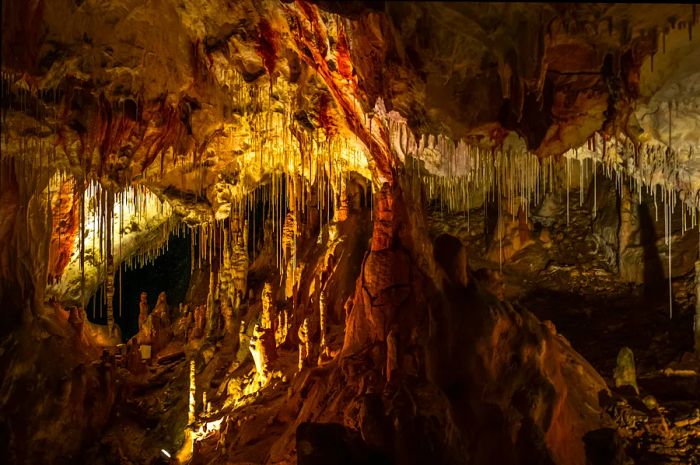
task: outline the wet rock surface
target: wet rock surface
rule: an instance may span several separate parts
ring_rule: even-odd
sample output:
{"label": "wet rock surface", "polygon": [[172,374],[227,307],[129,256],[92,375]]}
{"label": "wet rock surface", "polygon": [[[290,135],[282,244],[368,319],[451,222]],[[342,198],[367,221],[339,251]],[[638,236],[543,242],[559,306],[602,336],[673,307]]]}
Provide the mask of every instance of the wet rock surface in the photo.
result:
{"label": "wet rock surface", "polygon": [[[6,1],[2,14],[0,223],[0,462],[23,464],[427,464],[559,464],[698,463],[700,429],[697,274],[699,49],[693,36],[697,10],[692,5],[436,4],[426,2],[190,1]],[[122,302],[123,277],[165,255],[183,266],[161,266],[159,288]],[[115,321],[131,319],[138,332],[120,330]],[[187,247],[168,250],[173,234]],[[189,289],[174,299],[176,283]]]}

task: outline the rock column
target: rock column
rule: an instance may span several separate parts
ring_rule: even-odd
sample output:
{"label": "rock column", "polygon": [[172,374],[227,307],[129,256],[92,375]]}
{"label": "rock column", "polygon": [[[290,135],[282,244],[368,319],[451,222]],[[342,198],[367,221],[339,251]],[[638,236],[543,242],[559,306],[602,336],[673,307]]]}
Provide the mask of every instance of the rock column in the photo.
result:
{"label": "rock column", "polygon": [[195,362],[193,358],[190,362],[190,375],[189,394],[188,417],[188,425],[193,425],[195,421],[196,417],[196,412],[195,407],[196,397]]}
{"label": "rock column", "polygon": [[310,351],[309,339],[308,322],[308,318],[305,318],[303,322],[300,326],[298,330],[299,344],[299,355],[298,368],[300,372],[305,365]]}

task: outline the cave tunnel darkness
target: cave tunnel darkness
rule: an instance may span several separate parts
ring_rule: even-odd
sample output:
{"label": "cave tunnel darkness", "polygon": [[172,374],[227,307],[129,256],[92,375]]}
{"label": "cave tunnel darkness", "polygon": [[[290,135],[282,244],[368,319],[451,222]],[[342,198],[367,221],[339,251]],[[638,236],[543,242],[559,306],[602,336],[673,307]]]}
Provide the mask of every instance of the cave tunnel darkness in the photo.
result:
{"label": "cave tunnel darkness", "polygon": [[[138,333],[139,305],[141,293],[146,291],[149,309],[153,310],[161,292],[165,291],[171,314],[175,317],[179,304],[184,302],[190,282],[191,270],[191,248],[192,234],[188,232],[180,237],[172,233],[168,239],[167,250],[151,262],[139,267],[129,268],[123,263],[121,274],[117,271],[114,276],[115,290],[113,302],[115,321],[121,330],[123,341],[130,339]],[[103,325],[107,323],[106,307],[105,302],[100,302],[105,288],[101,287],[90,299],[86,309],[86,313],[91,322]],[[119,314],[120,302],[121,291],[121,314]]]}

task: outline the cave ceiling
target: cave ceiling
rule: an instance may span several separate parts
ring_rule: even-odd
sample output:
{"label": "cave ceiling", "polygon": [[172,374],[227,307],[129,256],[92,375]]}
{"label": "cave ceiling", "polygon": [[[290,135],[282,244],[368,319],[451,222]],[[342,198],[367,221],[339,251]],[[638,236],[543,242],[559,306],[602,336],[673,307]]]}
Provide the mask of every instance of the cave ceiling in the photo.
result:
{"label": "cave ceiling", "polygon": [[[398,163],[391,151],[390,136],[377,118],[377,103],[405,124],[413,137],[441,136],[476,147],[497,148],[507,144],[542,158],[556,157],[597,137],[624,141],[623,159],[642,146],[670,147],[686,161],[688,179],[696,177],[693,152],[699,141],[698,116],[699,49],[692,35],[696,9],[693,5],[565,4],[511,4],[380,2],[237,2],[54,1],[6,2],[3,18],[3,156],[26,156],[26,146],[38,145],[55,169],[121,186],[140,181],[177,203],[192,206],[192,222],[227,215],[227,204],[276,172],[301,172],[305,153],[331,153],[344,168],[377,179],[390,179]],[[309,174],[316,157],[305,155]]]}
{"label": "cave ceiling", "polygon": [[[127,259],[149,242],[157,249],[179,219],[193,227],[234,217],[241,222],[263,186],[286,192],[287,202],[308,203],[311,194],[289,195],[293,182],[338,191],[351,175],[370,180],[375,192],[408,169],[426,182],[430,198],[443,198],[453,211],[478,206],[490,189],[499,189],[525,206],[541,192],[541,181],[552,175],[552,161],[593,159],[609,172],[627,175],[640,199],[642,190],[660,187],[666,199],[675,190],[689,210],[697,207],[700,188],[700,114],[700,48],[692,34],[697,12],[693,5],[445,3],[427,2],[153,1],[42,1],[3,2],[2,89],[2,159],[23,162],[39,175],[31,190],[54,194],[52,228],[59,232],[49,252],[51,293],[71,302],[86,285],[84,271],[88,266],[87,289],[94,290],[106,272],[101,220],[114,198],[119,206],[112,222],[119,222],[117,264]],[[147,204],[157,212],[143,216]]]}
{"label": "cave ceiling", "polygon": [[[642,372],[664,380],[674,356],[696,364],[675,372],[698,393],[700,349],[700,283],[696,232],[700,202],[700,63],[695,5],[262,0],[3,0],[0,79],[0,364],[7,373],[0,386],[0,449],[11,444],[17,463],[45,455],[45,463],[65,463],[109,423],[109,430],[81,457],[87,463],[110,463],[128,442],[126,456],[156,460],[180,448],[180,463],[232,463],[220,453],[239,454],[237,463],[296,463],[318,431],[335,423],[360,435],[364,445],[392,444],[400,463],[589,463],[589,433],[622,433],[645,454],[658,446],[646,440],[651,429],[668,456],[691,457],[700,435],[698,401],[680,397],[692,420],[675,414],[672,398],[639,399],[631,348],[619,346],[634,338]],[[635,389],[634,403],[649,407],[627,424],[631,406],[603,397],[612,385]],[[686,355],[692,318],[696,355]],[[596,446],[611,454],[617,435]],[[619,377],[618,368],[631,365],[631,381]],[[123,341],[120,324],[139,331]],[[372,410],[385,425],[373,429]],[[108,459],[90,461],[92,452]]]}

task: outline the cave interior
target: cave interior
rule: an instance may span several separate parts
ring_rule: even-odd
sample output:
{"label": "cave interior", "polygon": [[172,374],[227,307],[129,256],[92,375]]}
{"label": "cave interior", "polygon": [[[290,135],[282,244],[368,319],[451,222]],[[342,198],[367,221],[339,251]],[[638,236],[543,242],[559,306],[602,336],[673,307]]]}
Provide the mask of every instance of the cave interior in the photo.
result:
{"label": "cave interior", "polygon": [[694,4],[482,3],[300,0],[2,0],[0,144],[0,462],[12,464],[417,465],[579,465],[700,464],[700,56]]}

